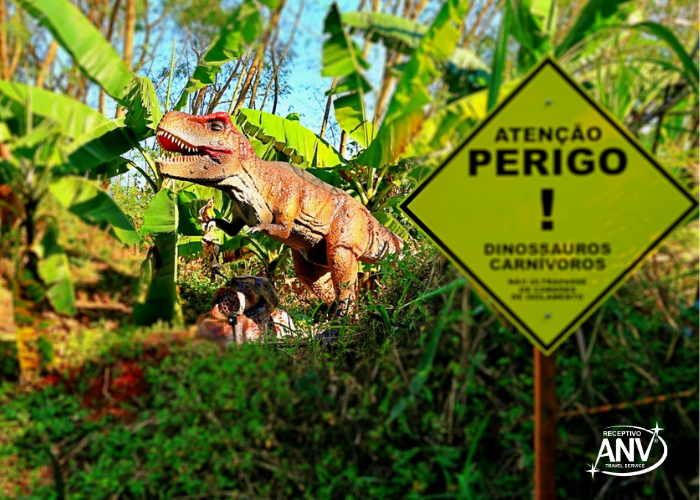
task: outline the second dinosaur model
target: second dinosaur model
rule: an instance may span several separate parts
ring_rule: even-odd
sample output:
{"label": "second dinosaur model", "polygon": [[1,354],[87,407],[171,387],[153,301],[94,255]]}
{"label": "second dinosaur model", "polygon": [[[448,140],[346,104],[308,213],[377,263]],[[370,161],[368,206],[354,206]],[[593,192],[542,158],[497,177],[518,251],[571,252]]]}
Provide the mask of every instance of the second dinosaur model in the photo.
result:
{"label": "second dinosaur model", "polygon": [[236,235],[246,224],[251,232],[262,232],[291,247],[296,277],[320,299],[329,303],[337,299],[341,316],[353,308],[356,299],[359,262],[376,263],[391,253],[399,252],[404,245],[401,239],[375,219],[365,207],[342,190],[328,184],[302,169],[283,162],[261,160],[255,153],[248,139],[234,127],[228,114],[223,112],[199,116],[173,111],[165,115],[158,126],[157,139],[162,149],[181,155],[158,160],[159,169],[164,176],[217,188],[227,193],[233,202],[233,221],[215,219],[217,226],[230,235]]}
{"label": "second dinosaur model", "polygon": [[225,286],[217,291],[212,301],[213,306],[210,312],[199,317],[197,324],[199,336],[215,341],[225,348],[234,342],[239,345],[249,341],[257,340],[266,335],[271,338],[293,337],[297,334],[294,322],[287,312],[278,308],[279,297],[268,279],[251,276],[233,277]]}

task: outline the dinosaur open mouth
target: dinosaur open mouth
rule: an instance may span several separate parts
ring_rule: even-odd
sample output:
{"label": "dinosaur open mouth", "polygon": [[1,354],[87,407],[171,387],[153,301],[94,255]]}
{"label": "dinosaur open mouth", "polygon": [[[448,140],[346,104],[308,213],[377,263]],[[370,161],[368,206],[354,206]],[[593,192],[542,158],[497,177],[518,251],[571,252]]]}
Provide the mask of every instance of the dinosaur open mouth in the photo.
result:
{"label": "dinosaur open mouth", "polygon": [[194,161],[204,156],[217,157],[226,154],[230,154],[230,151],[217,149],[206,146],[197,146],[190,144],[178,137],[165,130],[159,128],[156,133],[158,143],[167,155],[157,160],[162,163],[177,163]]}

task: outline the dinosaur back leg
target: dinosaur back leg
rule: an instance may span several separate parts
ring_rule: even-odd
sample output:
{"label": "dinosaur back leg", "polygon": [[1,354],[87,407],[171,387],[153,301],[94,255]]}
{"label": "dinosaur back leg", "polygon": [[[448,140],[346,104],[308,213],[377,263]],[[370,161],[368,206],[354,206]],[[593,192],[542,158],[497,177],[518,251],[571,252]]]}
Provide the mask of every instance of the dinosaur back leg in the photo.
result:
{"label": "dinosaur back leg", "polygon": [[305,286],[315,295],[323,301],[329,303],[335,301],[335,292],[331,278],[331,273],[328,267],[318,265],[308,262],[297,250],[292,250],[292,256],[296,275],[299,280]]}
{"label": "dinosaur back leg", "polygon": [[347,207],[339,212],[326,237],[327,247],[327,258],[330,269],[333,284],[339,303],[339,313],[342,317],[353,309],[357,296],[358,274],[358,260],[367,244],[367,237],[365,221],[359,217],[352,217],[352,207]]}

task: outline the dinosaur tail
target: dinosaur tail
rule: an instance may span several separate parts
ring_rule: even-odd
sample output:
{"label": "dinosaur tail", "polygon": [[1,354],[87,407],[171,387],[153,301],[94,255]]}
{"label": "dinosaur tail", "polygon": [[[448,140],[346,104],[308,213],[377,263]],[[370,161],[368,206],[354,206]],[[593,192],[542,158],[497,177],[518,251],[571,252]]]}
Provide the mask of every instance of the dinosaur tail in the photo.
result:
{"label": "dinosaur tail", "polygon": [[403,248],[404,244],[403,240],[383,225],[368,212],[368,225],[369,243],[366,250],[360,260],[369,263],[375,263],[389,255],[400,252]]}

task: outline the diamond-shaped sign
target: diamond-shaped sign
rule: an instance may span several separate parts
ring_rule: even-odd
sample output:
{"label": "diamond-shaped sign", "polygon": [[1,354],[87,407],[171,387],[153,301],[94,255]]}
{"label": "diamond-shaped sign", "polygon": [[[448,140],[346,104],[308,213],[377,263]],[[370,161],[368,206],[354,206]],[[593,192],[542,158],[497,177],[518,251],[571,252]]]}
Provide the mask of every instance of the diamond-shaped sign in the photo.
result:
{"label": "diamond-shaped sign", "polygon": [[640,262],[697,207],[697,200],[666,172],[613,117],[595,103],[553,60],[544,60],[519,87],[482,122],[465,142],[404,201],[401,208],[495,303],[508,317],[545,355],[551,353],[626,279]]}

